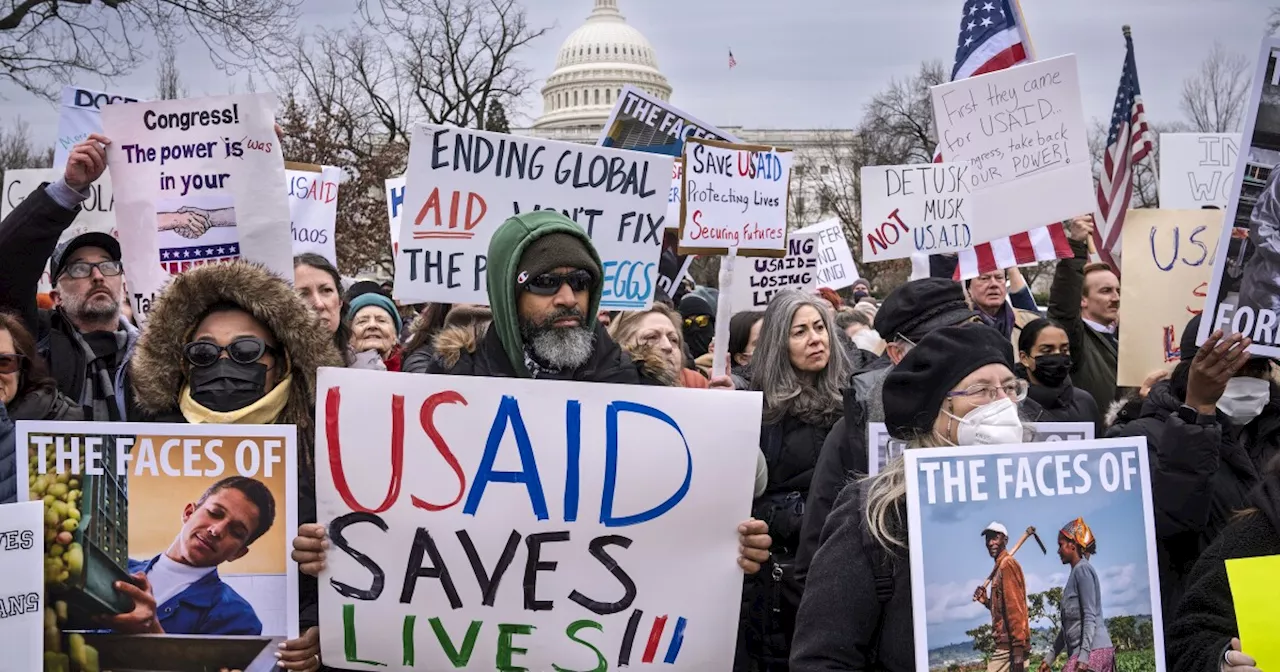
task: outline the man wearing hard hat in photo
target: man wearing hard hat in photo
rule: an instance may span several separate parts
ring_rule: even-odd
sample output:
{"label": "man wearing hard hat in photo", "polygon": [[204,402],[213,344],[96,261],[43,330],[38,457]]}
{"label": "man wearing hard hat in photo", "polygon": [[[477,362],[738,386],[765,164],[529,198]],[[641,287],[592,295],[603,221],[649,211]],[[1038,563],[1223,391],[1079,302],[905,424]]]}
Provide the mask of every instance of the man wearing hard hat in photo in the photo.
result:
{"label": "man wearing hard hat in photo", "polygon": [[989,596],[985,585],[976,588],[973,599],[989,608],[991,615],[995,650],[988,663],[988,672],[1024,672],[1030,641],[1030,632],[1025,583],[1022,568],[1008,551],[1008,530],[1003,524],[993,521],[982,532],[986,549],[995,562],[989,581],[991,588]]}

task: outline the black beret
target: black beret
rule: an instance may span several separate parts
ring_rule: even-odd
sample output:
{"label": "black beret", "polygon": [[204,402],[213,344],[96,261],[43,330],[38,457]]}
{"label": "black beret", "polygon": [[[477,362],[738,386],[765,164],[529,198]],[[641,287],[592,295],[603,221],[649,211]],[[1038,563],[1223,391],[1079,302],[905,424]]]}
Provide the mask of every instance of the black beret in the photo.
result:
{"label": "black beret", "polygon": [[906,440],[930,431],[946,397],[953,387],[971,373],[989,364],[1003,364],[1012,371],[1014,364],[1012,343],[997,330],[983,324],[966,324],[939,328],[924,336],[886,376],[883,391],[883,404],[887,429],[894,438]]}
{"label": "black beret", "polygon": [[941,327],[960,324],[974,319],[977,315],[967,304],[960,283],[942,278],[926,278],[910,282],[898,288],[887,297],[876,314],[873,326],[886,342],[892,342],[902,335],[914,343],[931,331]]}

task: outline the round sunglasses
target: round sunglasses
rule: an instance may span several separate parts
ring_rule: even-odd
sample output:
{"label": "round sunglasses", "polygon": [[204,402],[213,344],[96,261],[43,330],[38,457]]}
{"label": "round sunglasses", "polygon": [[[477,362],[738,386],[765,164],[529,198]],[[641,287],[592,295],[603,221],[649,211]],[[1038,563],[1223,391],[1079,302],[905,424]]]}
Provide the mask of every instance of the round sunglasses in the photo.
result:
{"label": "round sunglasses", "polygon": [[0,353],[0,374],[11,374],[19,371],[22,367],[25,357],[24,355],[16,353]]}
{"label": "round sunglasses", "polygon": [[274,356],[279,356],[279,350],[266,344],[261,338],[248,336],[236,339],[226,346],[222,346],[210,341],[196,341],[186,344],[183,349],[185,359],[193,366],[201,368],[211,366],[219,360],[224,351],[232,361],[242,364],[250,364],[258,362],[264,354],[270,353]]}

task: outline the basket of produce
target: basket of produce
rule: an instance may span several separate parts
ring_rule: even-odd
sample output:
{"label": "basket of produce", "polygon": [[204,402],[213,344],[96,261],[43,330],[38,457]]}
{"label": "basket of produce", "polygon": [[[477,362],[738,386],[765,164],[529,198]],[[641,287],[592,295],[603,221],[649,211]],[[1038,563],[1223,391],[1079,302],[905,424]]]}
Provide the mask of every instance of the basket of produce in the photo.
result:
{"label": "basket of produce", "polygon": [[[103,466],[101,474],[87,475],[71,470],[55,474],[53,450],[46,451],[44,470],[38,470],[39,453],[32,447],[30,457],[31,475],[30,496],[32,500],[43,500],[45,508],[45,580],[52,597],[68,604],[74,622],[100,615],[125,613],[133,609],[133,601],[114,589],[115,582],[128,580],[128,509],[126,476],[117,475],[114,449],[102,450]],[[103,436],[103,446],[115,446],[115,436]]]}

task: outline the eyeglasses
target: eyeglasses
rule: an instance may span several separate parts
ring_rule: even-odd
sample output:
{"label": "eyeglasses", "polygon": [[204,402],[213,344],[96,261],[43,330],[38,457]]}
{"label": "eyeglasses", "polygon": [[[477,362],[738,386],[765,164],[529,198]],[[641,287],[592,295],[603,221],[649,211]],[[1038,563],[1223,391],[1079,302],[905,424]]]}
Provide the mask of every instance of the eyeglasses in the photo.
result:
{"label": "eyeglasses", "polygon": [[685,328],[704,328],[710,325],[711,321],[711,317],[708,315],[698,315],[693,317],[685,318],[684,317],[683,324]]}
{"label": "eyeglasses", "polygon": [[1001,396],[1005,396],[1016,402],[1021,402],[1026,398],[1030,384],[1021,378],[999,386],[994,386],[984,383],[976,384],[962,391],[948,393],[947,397],[951,398],[958,397],[975,397],[989,401],[997,400]]}
{"label": "eyeglasses", "polygon": [[564,284],[568,284],[573,293],[587,291],[591,286],[593,279],[591,273],[584,270],[576,270],[563,274],[545,273],[537,276],[524,283],[524,288],[535,295],[546,296],[554,296]]}
{"label": "eyeglasses", "polygon": [[4,354],[0,354],[0,374],[11,374],[16,372],[21,368],[22,364],[25,359],[25,355],[14,353],[8,353]]}
{"label": "eyeglasses", "polygon": [[279,356],[279,350],[266,344],[262,339],[255,337],[243,337],[235,340],[225,347],[209,341],[197,341],[186,344],[183,349],[185,359],[193,366],[201,368],[211,366],[221,358],[221,354],[225,352],[232,361],[242,364],[251,364],[259,361],[264,354],[270,353],[274,356]]}
{"label": "eyeglasses", "polygon": [[111,260],[93,263],[89,262],[75,262],[68,265],[64,268],[63,275],[67,275],[74,279],[83,279],[92,276],[93,269],[97,268],[102,275],[106,277],[112,277],[120,275],[123,270],[123,265],[121,261]]}
{"label": "eyeglasses", "polygon": [[901,353],[904,356],[916,346],[916,343],[902,335],[898,335],[896,342]]}

